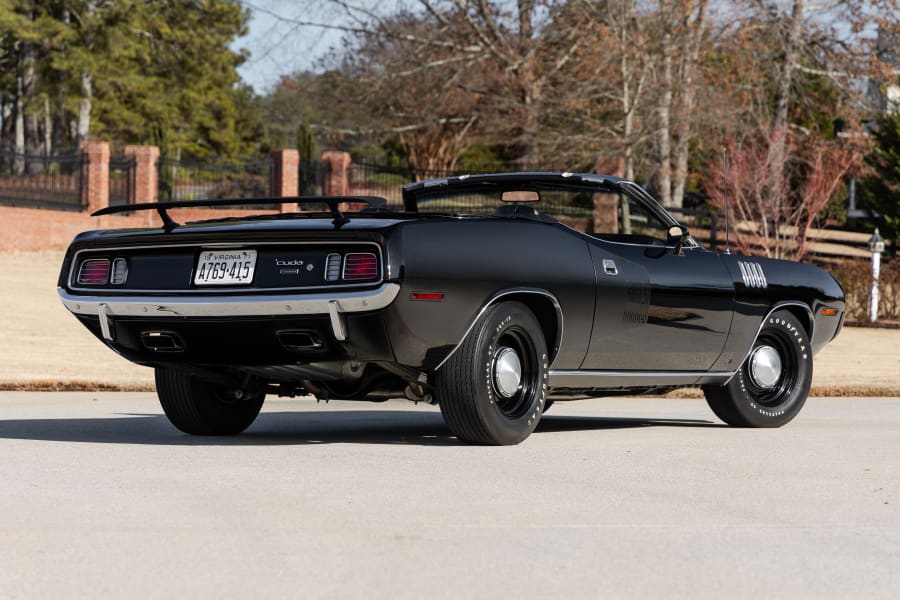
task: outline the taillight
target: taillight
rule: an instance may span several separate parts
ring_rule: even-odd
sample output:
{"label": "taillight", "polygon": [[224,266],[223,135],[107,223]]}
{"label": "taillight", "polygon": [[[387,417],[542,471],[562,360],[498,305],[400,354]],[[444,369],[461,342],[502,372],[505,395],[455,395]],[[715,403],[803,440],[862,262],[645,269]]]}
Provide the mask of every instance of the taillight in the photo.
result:
{"label": "taillight", "polygon": [[123,258],[115,258],[112,264],[112,269],[110,277],[110,283],[113,285],[124,285],[127,279],[128,269],[127,261]]}
{"label": "taillight", "polygon": [[375,279],[378,274],[378,261],[375,253],[349,253],[344,256],[343,277],[344,280],[358,280]]}
{"label": "taillight", "polygon": [[82,285],[105,285],[109,282],[110,268],[110,259],[102,258],[104,259],[91,259],[83,261],[80,266],[77,279],[77,282]]}
{"label": "taillight", "polygon": [[329,253],[326,259],[325,276],[325,281],[338,281],[341,274],[341,255],[337,253]]}

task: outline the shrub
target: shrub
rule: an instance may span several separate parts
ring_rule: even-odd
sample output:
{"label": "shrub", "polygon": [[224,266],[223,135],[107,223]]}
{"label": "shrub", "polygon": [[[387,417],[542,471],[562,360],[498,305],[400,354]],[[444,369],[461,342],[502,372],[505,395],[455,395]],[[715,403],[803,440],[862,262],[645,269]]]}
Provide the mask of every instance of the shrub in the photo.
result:
{"label": "shrub", "polygon": [[[827,268],[843,287],[846,297],[846,310],[848,319],[867,321],[868,317],[871,283],[871,262],[862,260],[847,260]],[[879,281],[879,319],[888,319],[893,320],[900,319],[900,260],[882,260]]]}

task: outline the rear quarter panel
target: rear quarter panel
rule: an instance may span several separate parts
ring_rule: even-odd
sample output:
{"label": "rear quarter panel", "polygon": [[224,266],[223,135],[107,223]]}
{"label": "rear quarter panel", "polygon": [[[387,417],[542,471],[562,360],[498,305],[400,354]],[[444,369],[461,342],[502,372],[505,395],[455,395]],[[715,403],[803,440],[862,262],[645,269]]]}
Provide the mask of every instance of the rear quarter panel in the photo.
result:
{"label": "rear quarter panel", "polygon": [[[388,273],[399,278],[401,289],[397,298],[387,310],[386,323],[397,362],[415,367],[435,368],[460,341],[481,310],[493,297],[506,291],[527,288],[545,290],[558,299],[564,319],[559,350],[552,365],[559,368],[577,368],[584,356],[590,339],[594,302],[595,273],[587,246],[580,234],[562,225],[518,219],[478,218],[442,218],[406,222],[393,229],[387,240]],[[411,301],[410,294],[417,291],[444,293],[442,301]],[[551,350],[555,340],[547,340]]]}

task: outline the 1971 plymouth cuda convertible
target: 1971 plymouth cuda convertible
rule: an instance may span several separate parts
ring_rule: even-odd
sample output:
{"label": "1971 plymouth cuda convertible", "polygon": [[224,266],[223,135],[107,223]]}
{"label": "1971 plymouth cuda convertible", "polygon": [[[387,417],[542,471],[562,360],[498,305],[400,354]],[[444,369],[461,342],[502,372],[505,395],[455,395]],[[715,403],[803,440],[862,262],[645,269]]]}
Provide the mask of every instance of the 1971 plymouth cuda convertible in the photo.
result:
{"label": "1971 plymouth cuda convertible", "polygon": [[[379,197],[265,199],[299,203],[301,211],[177,224],[169,212],[183,206],[252,204],[263,201],[225,200],[108,207],[94,214],[153,209],[163,218],[163,228],[91,231],[75,237],[62,266],[58,289],[64,305],[99,339],[128,360],[155,368],[158,396],[165,414],[177,428],[193,435],[239,434],[254,421],[267,394],[311,394],[320,399],[377,400],[399,397],[438,404],[447,425],[463,441],[514,445],[529,436],[553,400],[662,391],[700,385],[717,417],[736,427],[778,427],[790,421],[804,405],[810,387],[813,356],[839,333],[845,313],[842,288],[828,273],[807,264],[711,252],[699,246],[685,229],[639,186],[617,177],[563,173],[513,173],[455,177],[412,183],[403,188],[404,208],[390,211]],[[590,215],[589,234],[571,228],[572,215]]]}

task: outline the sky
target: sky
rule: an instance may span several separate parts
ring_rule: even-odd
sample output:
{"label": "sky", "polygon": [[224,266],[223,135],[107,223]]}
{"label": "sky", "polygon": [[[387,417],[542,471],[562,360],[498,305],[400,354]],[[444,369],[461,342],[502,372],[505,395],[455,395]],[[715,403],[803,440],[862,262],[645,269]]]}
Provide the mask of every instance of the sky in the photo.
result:
{"label": "sky", "polygon": [[[250,50],[251,56],[238,70],[243,79],[261,94],[270,90],[282,75],[288,75],[301,70],[313,69],[334,50],[341,50],[343,33],[333,28],[298,25],[298,21],[320,23],[328,26],[352,24],[352,19],[334,3],[327,0],[240,0],[243,6],[251,10],[248,35],[241,38],[233,44],[233,48]],[[377,4],[369,0],[356,0],[362,6]],[[381,2],[382,6],[391,3]]]}
{"label": "sky", "polygon": [[[290,75],[302,70],[322,69],[321,62],[331,55],[342,50],[344,33],[335,27],[359,25],[350,11],[356,9],[357,15],[367,12],[393,12],[402,6],[409,7],[411,3],[407,0],[240,0],[241,4],[252,12],[247,35],[233,43],[233,49],[247,49],[251,57],[237,70],[245,82],[252,86],[257,93],[264,94],[272,89],[282,75]],[[824,23],[835,24],[836,12],[824,9],[817,18]],[[309,26],[311,22],[322,26]],[[820,2],[823,7],[830,2]],[[838,18],[838,30],[842,29]],[[342,4],[351,10],[343,9]],[[841,37],[848,35],[848,30]]]}

